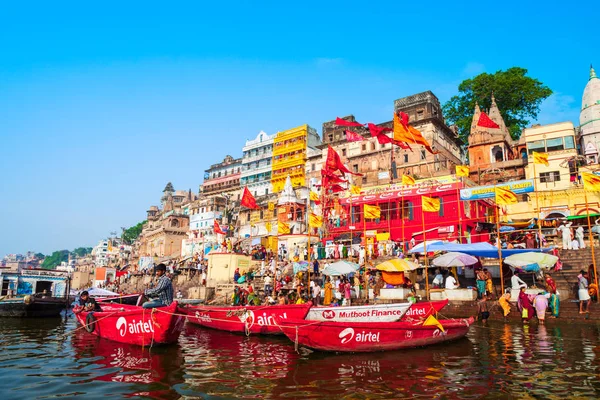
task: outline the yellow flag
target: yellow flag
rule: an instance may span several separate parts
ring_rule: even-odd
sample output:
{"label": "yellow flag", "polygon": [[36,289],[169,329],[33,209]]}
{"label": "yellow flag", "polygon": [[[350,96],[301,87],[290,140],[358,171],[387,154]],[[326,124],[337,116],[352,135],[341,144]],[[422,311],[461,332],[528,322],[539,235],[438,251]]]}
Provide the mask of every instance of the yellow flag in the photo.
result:
{"label": "yellow flag", "polygon": [[422,196],[422,203],[423,211],[426,212],[439,212],[440,210],[440,202],[439,198],[433,198],[425,196]]}
{"label": "yellow flag", "polygon": [[310,197],[310,201],[317,202],[319,201],[319,197],[317,193],[311,190],[309,195]]}
{"label": "yellow flag", "polygon": [[469,177],[469,167],[467,166],[461,165],[457,165],[455,166],[456,176],[461,177]]}
{"label": "yellow flag", "polygon": [[272,229],[272,225],[271,222],[267,222],[265,223],[265,227],[267,231],[267,233],[271,234],[270,233]]}
{"label": "yellow flag", "polygon": [[323,218],[313,213],[310,213],[309,218],[309,224],[311,227],[320,228],[323,224]]}
{"label": "yellow flag", "polygon": [[268,202],[268,209],[269,211],[273,211],[275,207],[275,206],[274,202]]}
{"label": "yellow flag", "polygon": [[112,241],[110,238],[108,241],[108,252],[112,252],[113,250]]}
{"label": "yellow flag", "polygon": [[495,192],[496,204],[501,205],[505,205],[514,204],[518,202],[518,200],[516,194],[510,190],[499,187],[495,187]]}
{"label": "yellow flag", "polygon": [[590,191],[600,191],[600,176],[587,172],[581,172],[581,175],[583,182],[584,189]]}
{"label": "yellow flag", "polygon": [[289,234],[291,230],[290,231],[290,227],[288,223],[281,221],[279,221],[278,224],[278,234],[281,235]]}
{"label": "yellow flag", "polygon": [[356,186],[354,185],[350,185],[350,190],[351,194],[356,195],[360,195],[361,191],[361,187]]}
{"label": "yellow flag", "polygon": [[446,332],[445,331],[441,323],[432,315],[431,315],[424,321],[423,326],[435,326],[439,328],[442,332]]}
{"label": "yellow flag", "polygon": [[534,151],[532,155],[533,155],[533,160],[535,164],[542,164],[546,166],[549,166],[548,157],[548,153],[539,153]]}
{"label": "yellow flag", "polygon": [[365,204],[364,207],[364,218],[367,219],[379,219],[380,217],[381,212],[380,207],[376,206],[373,206]]}
{"label": "yellow flag", "polygon": [[415,180],[413,177],[406,175],[402,175],[402,184],[405,185],[413,185],[415,184]]}

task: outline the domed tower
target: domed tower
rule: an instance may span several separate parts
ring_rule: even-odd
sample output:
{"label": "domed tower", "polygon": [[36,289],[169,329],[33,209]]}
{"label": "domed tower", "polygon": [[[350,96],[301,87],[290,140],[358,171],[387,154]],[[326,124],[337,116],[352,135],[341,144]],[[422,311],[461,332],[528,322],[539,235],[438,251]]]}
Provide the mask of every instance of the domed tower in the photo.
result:
{"label": "domed tower", "polygon": [[600,138],[600,80],[597,76],[593,67],[591,65],[590,70],[590,77],[583,94],[582,101],[582,106],[580,116],[580,132],[582,151],[589,163],[597,164],[599,160]]}

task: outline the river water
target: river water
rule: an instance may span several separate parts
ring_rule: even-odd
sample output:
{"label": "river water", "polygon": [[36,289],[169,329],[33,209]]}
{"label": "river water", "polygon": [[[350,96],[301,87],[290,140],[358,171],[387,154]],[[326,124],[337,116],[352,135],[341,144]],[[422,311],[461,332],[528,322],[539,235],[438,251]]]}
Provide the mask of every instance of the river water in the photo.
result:
{"label": "river water", "polygon": [[218,399],[223,398],[375,399],[420,398],[464,399],[487,398],[600,398],[600,327],[564,324],[520,326],[497,323],[473,325],[467,339],[426,348],[395,352],[364,354],[325,354],[302,349],[297,354],[293,344],[285,337],[248,337],[220,332],[187,325],[177,345],[150,349],[120,344],[100,339],[82,330],[75,331],[77,324],[73,316],[60,319],[32,320],[0,319],[0,399],[69,398],[83,396],[87,399],[136,397],[165,399],[192,398]]}

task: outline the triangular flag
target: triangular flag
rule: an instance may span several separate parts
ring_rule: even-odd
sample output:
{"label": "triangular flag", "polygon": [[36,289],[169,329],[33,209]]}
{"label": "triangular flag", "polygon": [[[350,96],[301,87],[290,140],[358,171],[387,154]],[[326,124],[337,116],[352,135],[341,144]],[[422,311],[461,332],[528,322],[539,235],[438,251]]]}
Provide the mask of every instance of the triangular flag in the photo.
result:
{"label": "triangular flag", "polygon": [[476,125],[480,127],[493,128],[497,129],[501,127],[489,117],[485,112],[481,112],[479,119]]}
{"label": "triangular flag", "polygon": [[373,206],[366,204],[364,206],[364,218],[367,219],[379,219],[381,214],[381,212],[380,207],[376,206]]}
{"label": "triangular flag", "polygon": [[309,218],[309,225],[312,227],[320,228],[323,224],[323,218],[313,213],[310,213]]}
{"label": "triangular flag", "polygon": [[415,184],[415,180],[412,176],[406,175],[402,175],[402,184],[404,185],[411,186]]}
{"label": "triangular flag", "polygon": [[315,192],[311,190],[309,194],[309,200],[315,202],[315,204],[319,204],[320,202],[319,195]]}
{"label": "triangular flag", "polygon": [[216,234],[220,234],[225,235],[225,233],[221,228],[217,221],[218,220],[214,220],[214,233]]}
{"label": "triangular flag", "polygon": [[350,190],[351,194],[356,195],[360,195],[361,191],[361,187],[356,186],[354,185],[350,185]]}
{"label": "triangular flag", "polygon": [[495,194],[496,204],[501,205],[507,205],[514,204],[518,202],[518,199],[515,193],[508,189],[503,188],[499,187],[495,187]]}
{"label": "triangular flag", "polygon": [[345,131],[347,141],[352,142],[361,141],[365,140],[365,138],[359,134],[349,130],[348,130]]}
{"label": "triangular flag", "polygon": [[546,166],[549,166],[548,157],[549,156],[548,153],[540,153],[533,151],[532,156],[533,154],[533,160],[535,164],[542,164]]}
{"label": "triangular flag", "polygon": [[461,165],[457,165],[455,166],[456,176],[461,177],[469,177],[470,171],[468,166]]}
{"label": "triangular flag", "polygon": [[254,197],[250,192],[247,187],[244,187],[244,190],[240,205],[251,209],[257,209],[261,208],[256,204],[256,201]]}
{"label": "triangular flag", "polygon": [[348,173],[359,176],[362,176],[362,174],[354,173],[347,168],[343,163],[338,153],[329,145],[328,150],[327,158],[323,170],[329,172],[333,172],[339,170],[343,174]]}
{"label": "triangular flag", "polygon": [[425,196],[422,196],[422,203],[423,211],[426,212],[439,212],[441,207],[440,200],[439,198],[433,198]]}
{"label": "triangular flag", "polygon": [[348,121],[341,118],[337,117],[335,121],[335,124],[339,126],[354,127],[363,127],[363,124],[356,122]]}
{"label": "triangular flag", "polygon": [[442,325],[437,319],[435,316],[431,315],[429,315],[427,319],[423,322],[423,326],[435,326],[439,328],[442,332],[446,332],[445,331]]}
{"label": "triangular flag", "polygon": [[289,234],[291,230],[290,231],[290,227],[288,223],[281,221],[279,221],[278,224],[278,234],[281,235]]}
{"label": "triangular flag", "polygon": [[394,140],[402,142],[411,143],[422,145],[432,154],[438,154],[431,147],[431,146],[423,136],[420,131],[408,124],[408,115],[402,112],[398,113],[394,113],[394,117],[393,130],[394,134],[393,136]]}

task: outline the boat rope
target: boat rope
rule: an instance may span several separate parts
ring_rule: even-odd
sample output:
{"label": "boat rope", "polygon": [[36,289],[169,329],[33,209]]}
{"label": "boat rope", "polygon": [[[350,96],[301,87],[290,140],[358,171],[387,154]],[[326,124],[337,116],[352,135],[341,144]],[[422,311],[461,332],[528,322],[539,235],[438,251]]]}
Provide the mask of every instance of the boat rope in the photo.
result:
{"label": "boat rope", "polygon": [[298,326],[296,326],[295,329],[295,342],[294,340],[295,346],[295,350],[298,354],[299,353],[298,348]]}

